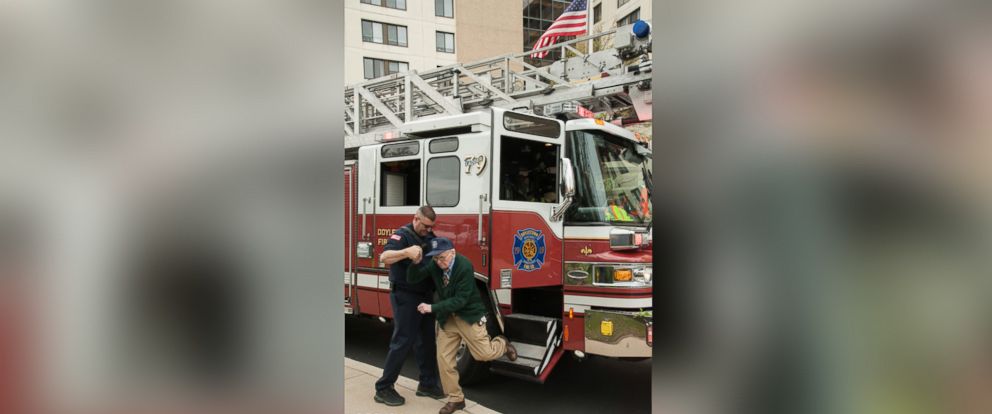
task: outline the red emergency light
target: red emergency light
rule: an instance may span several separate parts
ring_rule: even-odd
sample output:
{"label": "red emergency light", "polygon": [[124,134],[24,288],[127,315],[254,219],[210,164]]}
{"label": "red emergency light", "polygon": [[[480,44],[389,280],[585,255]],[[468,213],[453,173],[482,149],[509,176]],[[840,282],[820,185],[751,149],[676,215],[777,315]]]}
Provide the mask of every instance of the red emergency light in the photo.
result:
{"label": "red emergency light", "polygon": [[576,111],[579,116],[586,118],[593,118],[596,116],[593,112],[588,109],[581,106],[578,106]]}

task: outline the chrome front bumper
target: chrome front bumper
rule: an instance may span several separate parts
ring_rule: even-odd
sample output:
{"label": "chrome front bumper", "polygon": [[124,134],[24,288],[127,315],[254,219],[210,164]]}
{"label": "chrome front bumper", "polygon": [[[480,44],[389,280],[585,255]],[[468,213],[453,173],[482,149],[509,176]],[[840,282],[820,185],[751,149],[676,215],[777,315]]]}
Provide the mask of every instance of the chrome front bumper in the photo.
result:
{"label": "chrome front bumper", "polygon": [[652,316],[639,312],[630,312],[595,310],[586,310],[584,319],[585,353],[613,357],[652,357],[652,344],[648,341],[652,327]]}

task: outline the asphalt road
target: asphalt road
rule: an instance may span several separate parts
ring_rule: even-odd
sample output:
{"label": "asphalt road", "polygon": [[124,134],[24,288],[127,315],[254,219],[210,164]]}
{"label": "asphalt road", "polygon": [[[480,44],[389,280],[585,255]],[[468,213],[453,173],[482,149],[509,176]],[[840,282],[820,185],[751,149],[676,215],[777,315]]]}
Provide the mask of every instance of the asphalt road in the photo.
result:
{"label": "asphalt road", "polygon": [[[651,361],[630,362],[601,358],[588,358],[581,363],[566,353],[543,385],[495,375],[479,384],[464,388],[466,397],[497,411],[514,414],[538,413],[542,414],[557,413],[579,414],[584,413],[650,413],[651,399],[650,395]],[[379,367],[383,366],[392,329],[392,322],[384,323],[372,318],[359,318],[347,316],[346,321],[345,354],[349,358]],[[402,370],[402,375],[417,380],[418,370],[411,352]]]}

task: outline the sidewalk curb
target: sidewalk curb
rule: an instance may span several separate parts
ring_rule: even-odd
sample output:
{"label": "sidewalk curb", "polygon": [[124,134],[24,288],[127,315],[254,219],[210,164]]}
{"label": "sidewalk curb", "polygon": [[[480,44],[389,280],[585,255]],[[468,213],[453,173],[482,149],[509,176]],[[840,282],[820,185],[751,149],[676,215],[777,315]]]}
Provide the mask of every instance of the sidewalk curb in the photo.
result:
{"label": "sidewalk curb", "polygon": [[[374,366],[351,359],[345,357],[345,377],[346,389],[348,382],[357,381],[363,377],[370,377],[374,380],[379,378],[382,374],[382,369]],[[358,409],[355,413],[368,413],[377,411],[368,411],[367,408],[359,408],[357,406],[369,406],[384,410],[389,410],[402,409],[402,407],[387,407],[377,403],[372,402],[371,398],[365,398],[365,395],[357,395],[345,392],[345,403],[346,407],[350,405],[356,406]],[[466,408],[455,413],[481,414],[498,414],[500,413],[481,405],[469,399],[465,399]],[[405,388],[410,395],[415,394],[418,382],[410,378],[400,376],[395,383],[396,387]],[[438,410],[445,404],[445,400],[434,400]],[[354,373],[348,374],[348,367],[360,373]],[[348,403],[353,401],[353,405]],[[437,412],[432,410],[430,413]]]}

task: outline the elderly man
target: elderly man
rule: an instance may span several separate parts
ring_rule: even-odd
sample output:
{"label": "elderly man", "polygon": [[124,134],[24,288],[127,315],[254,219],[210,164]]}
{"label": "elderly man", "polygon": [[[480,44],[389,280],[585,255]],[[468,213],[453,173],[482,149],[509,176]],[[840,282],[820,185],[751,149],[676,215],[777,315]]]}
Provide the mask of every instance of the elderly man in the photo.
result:
{"label": "elderly man", "polygon": [[415,395],[443,399],[444,394],[438,383],[434,336],[434,317],[417,312],[416,304],[431,300],[434,290],[433,284],[426,282],[408,282],[406,276],[408,267],[413,263],[419,263],[424,249],[434,236],[432,232],[436,215],[432,207],[424,205],[418,209],[411,223],[400,228],[390,236],[381,256],[382,262],[390,266],[389,277],[391,287],[390,300],[394,316],[394,328],[382,376],[375,384],[375,401],[391,406],[397,406],[405,403],[405,398],[399,395],[394,386],[403,364],[412,347],[420,370],[419,385]]}
{"label": "elderly man", "polygon": [[460,387],[455,357],[461,341],[465,343],[473,358],[480,361],[495,360],[505,354],[511,361],[517,358],[516,350],[505,337],[501,336],[491,339],[486,331],[485,316],[486,310],[475,284],[474,267],[468,259],[456,253],[450,239],[438,237],[430,241],[431,250],[424,256],[433,259],[429,263],[409,266],[407,278],[410,283],[418,283],[430,277],[437,288],[439,301],[433,304],[421,303],[416,309],[424,314],[435,313],[439,328],[437,335],[437,358],[443,387],[450,401],[440,410],[439,414],[449,414],[465,408],[464,395]]}

